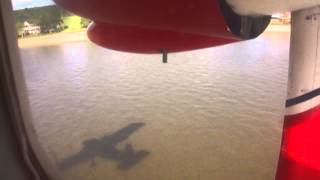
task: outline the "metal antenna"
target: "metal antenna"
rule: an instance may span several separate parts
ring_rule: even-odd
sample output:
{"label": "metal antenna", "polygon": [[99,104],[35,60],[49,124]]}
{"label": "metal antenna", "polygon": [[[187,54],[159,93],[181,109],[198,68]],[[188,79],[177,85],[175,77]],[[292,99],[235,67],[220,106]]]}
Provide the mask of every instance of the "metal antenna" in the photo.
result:
{"label": "metal antenna", "polygon": [[161,49],[160,51],[162,54],[162,61],[163,63],[167,63],[168,61],[168,51],[165,49]]}

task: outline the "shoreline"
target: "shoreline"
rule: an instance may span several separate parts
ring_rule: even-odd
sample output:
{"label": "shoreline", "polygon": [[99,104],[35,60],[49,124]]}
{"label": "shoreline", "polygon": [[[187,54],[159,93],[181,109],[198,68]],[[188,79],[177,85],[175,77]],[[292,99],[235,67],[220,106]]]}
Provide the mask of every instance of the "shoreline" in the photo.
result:
{"label": "shoreline", "polygon": [[81,41],[89,41],[88,37],[87,39],[86,31],[82,31],[78,32],[65,32],[53,34],[43,35],[39,36],[29,37],[21,39],[18,39],[18,44],[19,48],[28,48],[44,46],[56,45],[64,43],[67,43]]}
{"label": "shoreline", "polygon": [[[87,39],[86,31],[81,31],[77,32],[65,32],[53,34],[44,35],[32,37],[28,37],[20,39],[18,39],[18,44],[19,48],[28,48],[45,46],[58,45],[64,43],[68,43],[82,41],[89,41],[88,37]],[[290,32],[290,25],[269,25],[265,31],[266,32]]]}
{"label": "shoreline", "polygon": [[265,32],[290,32],[291,30],[291,25],[270,25],[266,28]]}

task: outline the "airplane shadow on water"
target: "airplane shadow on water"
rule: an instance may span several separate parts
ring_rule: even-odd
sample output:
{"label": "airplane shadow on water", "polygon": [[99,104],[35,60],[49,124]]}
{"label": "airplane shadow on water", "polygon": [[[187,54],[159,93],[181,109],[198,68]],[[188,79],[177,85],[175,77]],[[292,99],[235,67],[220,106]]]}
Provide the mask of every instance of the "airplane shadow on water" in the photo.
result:
{"label": "airplane shadow on water", "polygon": [[110,135],[106,135],[99,139],[94,138],[94,139],[87,140],[83,142],[83,147],[81,151],[73,155],[68,157],[62,161],[58,163],[58,167],[62,170],[65,170],[71,168],[76,165],[80,163],[86,162],[90,162],[93,167],[95,164],[94,159],[98,156],[103,158],[107,160],[117,161],[118,163],[117,168],[124,171],[128,170],[138,163],[143,159],[151,153],[145,150],[141,150],[135,151],[131,144],[126,144],[124,150],[119,150],[116,146],[120,143],[128,138],[132,134],[145,125],[144,123],[132,123]]}

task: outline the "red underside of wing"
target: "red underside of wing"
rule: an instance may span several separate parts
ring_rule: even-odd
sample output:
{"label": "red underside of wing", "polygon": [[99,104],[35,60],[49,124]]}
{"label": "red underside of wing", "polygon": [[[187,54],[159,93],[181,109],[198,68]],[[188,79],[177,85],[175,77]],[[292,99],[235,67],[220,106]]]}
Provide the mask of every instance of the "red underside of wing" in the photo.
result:
{"label": "red underside of wing", "polygon": [[237,41],[236,39],[231,39],[216,37],[217,38],[200,35],[170,31],[166,31],[154,29],[149,29],[136,27],[122,26],[103,23],[105,24],[94,24],[89,28],[88,32],[88,36],[90,40],[97,44],[111,49],[124,51],[129,52],[142,53],[159,53],[163,48],[169,52],[176,52],[203,48],[225,44]]}
{"label": "red underside of wing", "polygon": [[76,0],[54,0],[57,4],[81,16],[86,17],[96,22],[90,29],[88,33],[90,39],[94,42],[104,47],[122,51],[145,53],[159,53],[159,49],[165,49],[169,52],[175,52],[203,48],[235,42],[240,40],[229,31],[223,14],[221,10],[219,0],[134,0]]}

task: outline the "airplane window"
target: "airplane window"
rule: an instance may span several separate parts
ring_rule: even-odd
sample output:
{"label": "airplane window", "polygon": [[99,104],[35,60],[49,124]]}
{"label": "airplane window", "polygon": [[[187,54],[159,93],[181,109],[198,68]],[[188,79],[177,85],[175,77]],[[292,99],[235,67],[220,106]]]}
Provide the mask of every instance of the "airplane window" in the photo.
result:
{"label": "airplane window", "polygon": [[[162,55],[153,53],[145,54],[118,51],[114,48],[104,48],[89,40],[86,32],[92,20],[78,15],[61,8],[49,0],[12,0],[14,12],[18,41],[32,117],[32,123],[41,146],[61,178],[65,180],[78,179],[147,180],[196,179],[207,180],[218,179],[269,180],[274,179],[280,148],[288,66],[288,54],[290,34],[289,17],[285,14],[273,20],[265,32],[256,39],[210,48],[167,54],[167,63],[162,63]],[[137,47],[143,46],[136,42]]]}

